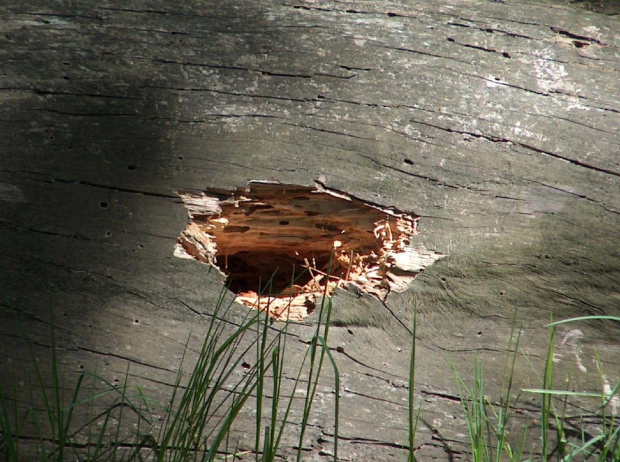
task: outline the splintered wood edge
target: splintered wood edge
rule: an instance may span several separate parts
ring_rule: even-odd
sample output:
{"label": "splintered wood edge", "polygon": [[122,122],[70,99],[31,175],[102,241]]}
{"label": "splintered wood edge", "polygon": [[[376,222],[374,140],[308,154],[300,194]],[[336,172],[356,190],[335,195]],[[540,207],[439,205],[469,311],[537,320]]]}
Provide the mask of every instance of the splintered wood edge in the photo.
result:
{"label": "splintered wood edge", "polygon": [[[243,191],[240,187],[233,191],[208,191],[211,195],[201,192],[176,191],[187,209],[190,221],[179,237],[173,254],[177,257],[195,260],[212,266],[226,278],[226,274],[218,264],[218,235],[223,246],[228,233],[245,232],[251,229],[252,218],[244,218],[252,213],[235,214],[236,220],[246,220],[241,223],[226,215],[226,210],[234,210],[249,204],[266,205],[252,188],[263,191],[263,195],[286,194],[286,189],[295,191],[296,198],[304,194],[310,197],[317,194],[329,195],[338,201],[349,201],[361,210],[368,209],[377,219],[372,221],[372,232],[376,241],[375,247],[369,254],[361,254],[350,248],[340,239],[332,238],[324,251],[333,252],[333,263],[342,270],[328,275],[305,258],[305,267],[313,278],[302,286],[295,285],[276,296],[261,296],[252,290],[237,292],[235,300],[241,304],[265,311],[272,317],[279,320],[302,321],[315,310],[318,298],[323,295],[330,295],[338,288],[350,284],[383,301],[391,291],[402,292],[408,288],[415,277],[428,266],[445,255],[411,243],[411,238],[418,233],[417,218],[393,209],[385,209],[352,197],[344,193],[330,189],[319,181],[314,188],[266,181],[252,180]],[[246,242],[248,249],[259,253],[261,241]],[[317,213],[316,222],[323,222],[330,216]],[[370,229],[359,229],[360,236],[367,235]],[[288,222],[283,215],[277,215],[277,220]],[[311,239],[306,234],[297,238],[303,240]],[[273,247],[273,239],[278,240],[275,235],[269,243]],[[273,229],[278,229],[274,219]]]}

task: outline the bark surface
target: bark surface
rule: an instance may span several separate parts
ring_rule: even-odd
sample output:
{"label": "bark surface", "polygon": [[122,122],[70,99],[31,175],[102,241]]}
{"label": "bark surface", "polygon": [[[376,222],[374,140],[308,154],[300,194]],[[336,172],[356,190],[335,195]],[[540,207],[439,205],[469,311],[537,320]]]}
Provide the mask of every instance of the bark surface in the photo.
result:
{"label": "bark surface", "polygon": [[[129,380],[163,402],[170,394],[187,340],[195,353],[223,284],[223,276],[200,263],[173,257],[175,244],[189,217],[176,191],[240,188],[252,179],[328,188],[385,209],[392,207],[421,219],[414,244],[448,255],[427,268],[404,294],[390,294],[385,303],[359,292],[337,291],[329,340],[341,373],[340,456],[346,460],[405,460],[407,452],[407,384],[414,299],[418,305],[416,400],[423,407],[416,442],[418,460],[466,460],[469,456],[467,429],[451,364],[469,380],[476,355],[484,361],[487,394],[499,401],[510,334],[520,332],[520,346],[531,363],[518,356],[513,388],[539,387],[549,340],[548,321],[587,315],[620,315],[620,20],[612,6],[593,11],[568,2],[532,1],[246,1],[94,1],[48,2],[4,2],[0,9],[0,360],[4,390],[27,383],[31,360],[24,338],[31,339],[45,376],[50,352],[50,305],[55,316],[56,336],[69,390],[81,371],[94,369],[112,383],[121,383],[129,363]],[[559,326],[556,345],[556,387],[595,392],[620,380],[619,326],[609,321]],[[318,460],[333,451],[333,382],[327,369],[304,444],[305,458]],[[538,395],[523,395],[515,408],[515,426],[530,423],[529,449],[539,451]],[[290,379],[314,331],[312,317],[290,329]],[[571,416],[595,416],[597,401],[574,400],[565,411]],[[239,433],[252,435],[253,415],[250,408],[240,416]],[[295,409],[285,447],[295,447],[300,411]],[[248,309],[238,304],[230,320],[240,320]],[[596,354],[606,377],[599,374]],[[252,447],[250,436],[241,445]]]}

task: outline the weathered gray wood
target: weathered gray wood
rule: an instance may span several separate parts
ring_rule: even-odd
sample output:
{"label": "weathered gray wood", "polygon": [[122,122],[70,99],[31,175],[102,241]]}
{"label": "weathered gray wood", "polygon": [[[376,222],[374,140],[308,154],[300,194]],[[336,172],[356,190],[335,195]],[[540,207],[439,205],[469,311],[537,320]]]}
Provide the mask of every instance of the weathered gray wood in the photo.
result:
{"label": "weathered gray wood", "polygon": [[[340,455],[349,460],[392,460],[405,458],[409,339],[414,297],[419,303],[417,397],[424,405],[417,440],[419,460],[468,458],[466,429],[449,361],[468,377],[476,351],[485,362],[488,394],[498,400],[513,315],[522,329],[521,346],[540,373],[548,342],[548,320],[591,314],[619,314],[620,138],[620,25],[618,17],[580,9],[568,2],[524,1],[357,2],[229,1],[155,2],[5,2],[0,8],[0,157],[0,258],[2,386],[12,386],[12,373],[25,384],[30,362],[22,337],[32,338],[43,369],[48,372],[50,303],[54,310],[58,341],[70,385],[80,371],[95,368],[110,381],[121,380],[129,362],[132,381],[163,401],[169,394],[186,340],[195,352],[222,284],[221,277],[200,264],[173,258],[174,243],[188,220],[175,189],[236,188],[255,178],[311,186],[317,179],[360,200],[421,215],[418,243],[449,255],[416,279],[409,293],[389,297],[386,306],[369,297],[345,292],[337,295],[330,345],[345,348],[337,357],[342,376]],[[597,352],[610,384],[619,381],[618,325],[599,322],[558,328],[557,387],[568,377],[574,390],[600,391],[601,381],[593,355]],[[306,442],[308,460],[331,448],[333,391],[328,370]],[[289,360],[294,366],[305,351],[313,329],[302,324],[293,328]],[[540,386],[528,363],[519,357],[514,388]],[[597,402],[573,402],[568,414],[595,413]],[[539,399],[528,395],[519,405],[526,421]],[[251,411],[242,418],[240,431],[251,432]],[[541,450],[535,427],[527,447]],[[239,306],[232,319],[240,320],[247,310]]]}

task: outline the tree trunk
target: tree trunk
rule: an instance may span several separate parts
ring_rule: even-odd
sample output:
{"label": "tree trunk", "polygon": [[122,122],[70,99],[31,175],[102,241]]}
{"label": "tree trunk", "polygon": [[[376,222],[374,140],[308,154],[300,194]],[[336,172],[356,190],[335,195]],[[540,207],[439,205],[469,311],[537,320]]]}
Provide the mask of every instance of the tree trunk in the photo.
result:
{"label": "tree trunk", "polygon": [[[417,276],[406,293],[390,293],[384,301],[360,291],[337,289],[328,341],[340,371],[340,458],[351,460],[405,460],[408,449],[407,435],[409,358],[414,307],[418,309],[415,406],[423,406],[415,443],[418,460],[456,460],[470,457],[467,430],[452,365],[469,384],[476,356],[484,363],[485,392],[493,403],[501,400],[510,338],[520,336],[512,390],[539,388],[550,337],[549,322],[575,316],[620,314],[620,35],[620,22],[611,2],[602,12],[581,9],[567,1],[505,1],[369,2],[261,1],[119,2],[85,0],[7,2],[1,7],[0,240],[2,390],[26,404],[36,379],[26,339],[30,340],[44,378],[51,373],[50,311],[54,315],[55,339],[67,389],[71,390],[82,371],[94,371],[113,384],[122,384],[129,366],[129,386],[139,385],[152,398],[167,402],[188,342],[187,371],[201,343],[225,279],[205,264],[173,256],[176,242],[190,219],[176,191],[231,190],[256,179],[312,187],[315,183],[375,207],[421,217],[412,243],[446,255]],[[596,392],[619,381],[618,324],[609,320],[557,326],[554,388]],[[303,445],[305,458],[312,460],[333,451],[333,375],[327,366]],[[529,423],[528,451],[540,454],[540,395],[523,393],[514,405],[514,427]],[[312,315],[289,329],[287,378],[293,379],[318,320]],[[239,416],[240,449],[253,448],[251,407]],[[600,401],[574,398],[565,411],[571,416],[596,414]],[[301,410],[294,408],[283,454],[294,453]],[[230,320],[240,321],[249,308],[235,304]],[[105,397],[96,406],[107,406],[117,397]],[[77,414],[78,427],[88,416]]]}

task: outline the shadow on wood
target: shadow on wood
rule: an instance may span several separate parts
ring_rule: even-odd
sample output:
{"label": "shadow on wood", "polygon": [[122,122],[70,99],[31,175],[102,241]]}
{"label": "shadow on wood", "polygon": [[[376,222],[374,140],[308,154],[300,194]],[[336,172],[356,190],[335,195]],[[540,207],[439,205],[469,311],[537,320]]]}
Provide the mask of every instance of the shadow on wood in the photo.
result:
{"label": "shadow on wood", "polygon": [[[263,2],[133,2],[123,7],[84,0],[67,5],[38,1],[3,5],[1,45],[0,230],[1,343],[3,387],[27,382],[30,358],[22,337],[30,338],[45,370],[49,356],[49,304],[53,306],[67,383],[74,383],[81,371],[94,368],[111,383],[119,382],[130,363],[130,381],[161,401],[167,400],[188,337],[190,352],[198,348],[224,280],[218,271],[173,257],[176,240],[189,220],[177,190],[231,189],[257,178],[310,187],[319,179],[328,188],[376,205],[419,217],[420,232],[410,242],[447,255],[418,276],[405,294],[390,294],[384,303],[355,289],[335,291],[332,343],[342,376],[340,456],[350,460],[395,460],[406,455],[408,351],[414,298],[419,302],[417,397],[423,404],[422,424],[416,439],[419,459],[464,460],[470,451],[450,360],[471,375],[475,353],[484,361],[490,397],[496,399],[502,384],[501,370],[515,313],[523,351],[540,372],[548,343],[547,322],[572,316],[619,313],[620,106],[618,17],[581,9],[567,1],[505,2],[317,2],[305,1]],[[601,390],[597,356],[610,383],[618,383],[618,324],[591,322],[558,328],[556,386],[588,391]],[[327,381],[304,446],[309,460],[329,450],[332,420]],[[313,320],[291,327],[291,362],[305,354]],[[515,389],[541,385],[528,362],[520,358],[515,369]],[[597,403],[576,398],[567,409],[573,416],[597,413]],[[517,407],[526,422],[540,399],[529,395]],[[239,304],[228,322],[237,324],[249,310]],[[253,416],[250,408],[238,420],[249,428]],[[542,448],[532,432],[530,448],[537,455]],[[21,331],[13,312],[19,312]]]}

